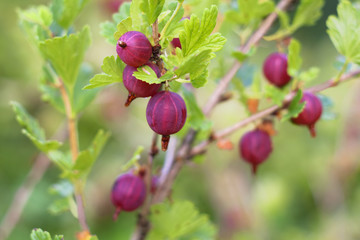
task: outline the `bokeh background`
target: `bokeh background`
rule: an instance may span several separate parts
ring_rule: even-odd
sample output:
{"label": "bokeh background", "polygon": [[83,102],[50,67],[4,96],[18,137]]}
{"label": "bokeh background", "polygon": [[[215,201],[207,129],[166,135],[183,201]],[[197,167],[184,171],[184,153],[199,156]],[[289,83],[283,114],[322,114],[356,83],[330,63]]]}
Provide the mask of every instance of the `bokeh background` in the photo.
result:
{"label": "bokeh background", "polygon": [[[229,139],[235,144],[232,151],[220,150],[213,143],[201,164],[192,164],[184,168],[175,183],[172,198],[192,201],[201,213],[207,214],[219,229],[219,239],[268,239],[287,240],[360,239],[360,168],[360,82],[351,81],[322,93],[333,100],[331,113],[317,124],[318,137],[311,138],[306,128],[295,126],[290,123],[276,123],[277,134],[273,138],[274,151],[268,161],[261,165],[256,176],[252,176],[249,166],[240,159],[237,147],[239,139],[244,132],[254,127],[254,124],[235,133]],[[15,100],[23,104],[31,114],[38,119],[47,132],[47,136],[52,136],[63,123],[63,116],[42,100],[38,85],[41,74],[41,59],[38,52],[30,43],[18,25],[16,9],[50,2],[43,0],[1,0],[0,5],[0,207],[0,220],[4,215],[18,187],[22,184],[38,153],[29,140],[22,134],[9,105],[9,100]],[[129,109],[122,106],[128,94],[120,83],[102,90],[91,106],[85,110],[79,123],[81,148],[85,148],[99,128],[111,130],[112,136],[90,175],[86,190],[86,210],[92,231],[101,239],[128,239],[135,225],[136,213],[122,213],[116,223],[112,221],[113,208],[109,196],[112,183],[120,171],[122,164],[128,160],[139,145],[149,147],[152,134],[145,121],[145,109],[147,101],[143,99],[136,100]],[[49,193],[49,187],[58,181],[59,171],[52,165],[35,189],[18,224],[8,240],[28,240],[31,228],[40,227],[54,234],[64,234],[66,239],[75,239],[74,234],[79,228],[76,220],[68,213],[56,216],[50,215],[47,207],[57,198]],[[338,56],[327,35],[325,21],[330,14],[336,14],[337,0],[328,0],[325,4],[323,17],[315,25],[301,29],[294,35],[303,45],[302,52],[304,70],[314,65],[321,69],[319,76],[311,85],[325,81],[338,73],[334,64]],[[105,56],[116,54],[115,50],[100,34],[100,23],[111,18],[114,7],[110,0],[92,0],[76,21],[76,26],[91,25],[93,41],[85,59],[94,69],[95,73],[99,72],[102,61]],[[216,86],[219,72],[224,72],[233,60],[229,54],[239,43],[235,25],[227,24],[218,28],[228,39],[226,46],[218,55],[220,60],[214,60],[211,66],[213,72],[206,87],[197,92],[198,103],[202,106]],[[220,129],[243,119],[246,115],[243,107],[238,100],[236,92],[234,99],[218,106],[212,116],[215,129]],[[262,62],[268,54],[276,50],[276,44],[262,41],[256,54],[248,62],[256,72],[260,72]],[[207,6],[218,4],[222,13],[235,2],[214,0],[201,1],[184,1],[197,13]],[[156,166],[160,167],[164,157],[163,153],[155,157]]]}

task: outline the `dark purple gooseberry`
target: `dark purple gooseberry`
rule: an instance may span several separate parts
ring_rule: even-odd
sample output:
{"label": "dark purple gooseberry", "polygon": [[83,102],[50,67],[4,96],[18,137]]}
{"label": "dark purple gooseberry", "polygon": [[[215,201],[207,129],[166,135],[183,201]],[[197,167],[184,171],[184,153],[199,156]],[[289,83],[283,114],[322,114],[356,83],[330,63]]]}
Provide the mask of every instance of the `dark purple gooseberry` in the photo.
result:
{"label": "dark purple gooseberry", "polygon": [[182,49],[181,42],[180,44],[180,39],[178,38],[173,38],[173,41],[172,39],[171,43],[174,48],[178,48]]}
{"label": "dark purple gooseberry", "polygon": [[114,220],[116,220],[118,215],[119,215],[120,211],[132,211],[136,209],[142,205],[145,199],[146,195],[146,186],[142,177],[131,173],[126,173],[119,176],[116,180],[113,186],[111,195],[111,199],[113,203],[117,209],[114,215]]}
{"label": "dark purple gooseberry", "polygon": [[263,65],[263,72],[268,81],[272,84],[280,88],[284,86],[291,80],[291,76],[288,75],[287,70],[287,58],[286,54],[280,53],[271,53],[266,59]]}
{"label": "dark purple gooseberry", "polygon": [[[134,67],[128,65],[124,68],[123,75],[123,82],[129,93],[125,106],[129,106],[130,104],[135,98],[140,97],[148,97],[152,96],[156,93],[157,93],[159,89],[161,86],[161,84],[149,84],[134,77],[133,74],[137,69],[138,68]],[[157,65],[154,64],[150,62],[149,61],[146,65],[151,67],[155,72],[158,78],[161,76],[160,70]]]}
{"label": "dark purple gooseberry", "polygon": [[322,111],[322,104],[319,98],[315,95],[309,92],[304,92],[302,98],[299,102],[305,102],[305,106],[303,110],[296,118],[291,118],[292,122],[298,125],[305,125],[309,128],[311,136],[314,137],[316,136],[315,125],[315,124],[319,119],[321,117]]}
{"label": "dark purple gooseberry", "polygon": [[161,91],[152,96],[147,106],[146,115],[147,121],[151,129],[158,134],[162,135],[162,150],[166,151],[169,140],[171,135],[181,130],[184,125],[186,119],[187,113],[186,106],[184,101],[181,96],[176,93],[168,91]]}
{"label": "dark purple gooseberry", "polygon": [[244,160],[252,165],[253,172],[255,175],[258,165],[266,160],[272,151],[272,144],[271,139],[268,133],[259,129],[257,129],[244,134],[239,143],[239,148],[241,156]]}
{"label": "dark purple gooseberry", "polygon": [[144,34],[140,32],[136,31],[129,31],[122,35],[119,39],[117,43],[116,50],[118,55],[122,61],[131,66],[136,67],[146,64],[149,60],[152,54],[152,47],[150,42]]}

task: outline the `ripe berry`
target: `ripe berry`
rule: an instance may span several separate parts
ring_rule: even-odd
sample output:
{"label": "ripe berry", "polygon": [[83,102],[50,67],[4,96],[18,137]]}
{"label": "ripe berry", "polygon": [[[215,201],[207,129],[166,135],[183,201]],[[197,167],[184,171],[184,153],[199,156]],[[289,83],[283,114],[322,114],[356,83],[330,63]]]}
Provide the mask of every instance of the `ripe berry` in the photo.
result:
{"label": "ripe berry", "polygon": [[291,76],[288,75],[287,70],[287,57],[285,54],[281,53],[271,53],[266,59],[263,65],[263,72],[268,81],[272,84],[280,88],[284,86],[291,80]]}
{"label": "ripe berry", "polygon": [[116,180],[113,186],[111,195],[111,199],[113,203],[117,208],[114,217],[115,221],[121,210],[128,211],[132,211],[136,209],[142,205],[145,199],[146,195],[146,187],[143,178],[132,173],[126,173],[119,176]]}
{"label": "ripe berry", "polygon": [[161,91],[152,96],[147,106],[146,115],[147,121],[151,129],[158,134],[162,135],[162,150],[166,151],[169,140],[171,135],[181,130],[184,125],[186,119],[187,113],[186,106],[184,101],[181,96],[176,93],[168,91]]}
{"label": "ripe berry", "polygon": [[[129,106],[130,104],[135,98],[140,97],[148,97],[152,96],[156,93],[157,93],[159,89],[161,86],[161,84],[149,84],[134,77],[133,74],[138,69],[136,68],[128,65],[124,68],[123,75],[123,81],[124,85],[127,89],[129,92],[128,98],[125,104],[125,106]],[[146,65],[151,67],[155,72],[157,76],[157,77],[161,77],[160,70],[154,63],[148,62]]]}
{"label": "ripe berry", "polygon": [[172,39],[171,43],[174,48],[178,48],[182,49],[181,42],[180,44],[180,39],[178,38],[173,38],[173,41]]}
{"label": "ripe berry", "polygon": [[264,162],[272,151],[272,144],[271,139],[268,133],[264,131],[259,129],[254,130],[244,134],[239,143],[239,148],[241,156],[243,159],[252,165],[253,172],[255,175],[257,168],[258,164]]}
{"label": "ripe berry", "polygon": [[117,43],[116,50],[118,55],[122,61],[129,65],[134,67],[138,67],[147,63],[150,58],[152,54],[152,48],[151,44],[147,38],[143,33],[135,31],[129,31],[122,35],[119,39]]}
{"label": "ripe berry", "polygon": [[305,125],[309,128],[311,136],[314,137],[316,136],[315,125],[315,124],[319,119],[321,117],[322,111],[322,105],[320,99],[315,95],[309,92],[304,92],[302,98],[300,102],[305,102],[305,106],[303,110],[296,118],[291,118],[292,122],[298,125]]}

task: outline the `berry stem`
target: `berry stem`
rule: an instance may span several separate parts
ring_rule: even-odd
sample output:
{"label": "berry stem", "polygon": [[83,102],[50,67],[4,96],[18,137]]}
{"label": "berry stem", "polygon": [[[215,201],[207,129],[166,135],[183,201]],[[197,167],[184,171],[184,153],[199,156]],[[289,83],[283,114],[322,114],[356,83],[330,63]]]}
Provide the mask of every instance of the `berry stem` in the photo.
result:
{"label": "berry stem", "polygon": [[123,48],[124,48],[128,45],[126,43],[122,41],[118,41],[118,45]]}
{"label": "berry stem", "polygon": [[126,106],[124,107],[128,107],[131,103],[133,100],[137,98],[135,94],[133,93],[129,93],[128,97],[124,105]]}

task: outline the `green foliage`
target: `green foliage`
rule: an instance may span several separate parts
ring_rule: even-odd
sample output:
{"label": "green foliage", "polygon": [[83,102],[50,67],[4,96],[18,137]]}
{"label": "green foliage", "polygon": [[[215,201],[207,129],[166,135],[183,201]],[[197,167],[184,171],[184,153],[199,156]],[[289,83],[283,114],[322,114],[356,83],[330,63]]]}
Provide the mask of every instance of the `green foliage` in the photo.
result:
{"label": "green foliage", "polygon": [[141,8],[142,2],[144,0],[133,0],[131,1],[130,10],[130,16],[132,20],[134,30],[139,31],[141,31],[143,27],[143,16]]}
{"label": "green foliage", "polygon": [[[31,240],[52,240],[51,236],[48,232],[44,231],[43,230],[38,228],[39,229],[33,229],[30,236],[31,238]],[[65,238],[61,235],[56,235],[54,238],[54,240],[62,240]]]}
{"label": "green foliage", "polygon": [[202,131],[206,131],[210,130],[212,126],[212,122],[206,118],[202,111],[198,105],[194,95],[192,92],[183,87],[182,90],[185,100],[187,108],[187,121],[193,129]]}
{"label": "green foliage", "polygon": [[287,110],[289,111],[282,117],[281,121],[283,122],[289,120],[294,117],[296,117],[301,113],[305,106],[305,102],[300,102],[301,99],[303,94],[301,90],[298,90],[296,94],[290,103],[290,104]]}
{"label": "green foliage", "polygon": [[73,177],[78,178],[86,179],[87,176],[90,172],[94,163],[98,157],[101,151],[108,139],[111,133],[107,132],[102,131],[104,130],[99,130],[90,146],[85,150],[80,152],[77,158],[73,167]]}
{"label": "green foliage", "polygon": [[132,19],[129,17],[123,20],[119,23],[117,24],[116,31],[113,35],[116,42],[117,42],[120,37],[125,33],[133,30],[132,27]]}
{"label": "green foliage", "polygon": [[166,8],[169,9],[159,16],[159,30],[161,33],[161,41],[160,43],[162,47],[166,47],[167,46],[167,42],[172,40],[172,38],[180,36],[179,35],[179,34],[183,27],[184,21],[181,21],[182,18],[184,14],[184,10],[181,6],[183,4],[179,1],[178,3],[174,2],[170,2]]}
{"label": "green foliage", "polygon": [[73,95],[72,100],[73,112],[78,113],[85,109],[94,99],[99,90],[100,89],[97,89],[83,90],[84,86],[88,84],[89,80],[93,75],[93,71],[90,65],[86,64],[82,64],[77,79],[75,83]]}
{"label": "green foliage", "polygon": [[316,67],[311,67],[311,68],[305,71],[301,72],[299,76],[299,80],[307,82],[309,82],[314,79],[319,75],[320,69]]}
{"label": "green foliage", "polygon": [[288,15],[284,12],[279,12],[279,18],[281,22],[281,28],[277,32],[270,36],[265,37],[265,39],[270,40],[280,39],[290,35],[300,28],[304,26],[310,26],[315,24],[317,20],[321,18],[322,12],[322,8],[325,2],[324,0],[301,0],[300,4],[298,7],[294,17],[291,23]]}
{"label": "green foliage", "polygon": [[18,122],[23,128],[22,132],[31,140],[38,149],[46,153],[50,151],[58,149],[58,148],[63,144],[55,140],[46,140],[45,133],[43,129],[39,125],[38,121],[28,114],[28,113],[19,103],[12,101],[11,104],[13,108],[14,113],[16,114],[16,118]]}
{"label": "green foliage", "polygon": [[287,93],[282,89],[278,89],[280,88],[274,86],[270,84],[267,84],[265,88],[265,96],[270,98],[276,105],[281,106],[282,106],[284,100]]}
{"label": "green foliage", "polygon": [[163,8],[165,1],[166,0],[142,0],[141,4],[140,2],[140,7],[143,12],[145,13],[145,17],[147,21],[148,24],[150,25],[154,23],[160,14]]}
{"label": "green foliage", "polygon": [[135,165],[137,164],[141,157],[141,153],[144,151],[144,147],[142,146],[138,146],[138,147],[134,153],[132,157],[127,163],[123,165],[121,171],[125,172],[126,171],[127,171]]}
{"label": "green foliage", "polygon": [[140,80],[141,80],[150,84],[158,84],[162,82],[162,80],[158,78],[156,74],[152,68],[148,66],[144,65],[145,66],[138,67],[136,72],[135,70],[134,74],[133,72],[133,76]]}
{"label": "green foliage", "polygon": [[300,69],[302,64],[302,59],[300,55],[301,45],[295,38],[293,38],[289,46],[288,62],[288,66],[287,71],[290,76],[296,76]]}
{"label": "green foliage", "polygon": [[60,26],[66,29],[68,29],[73,23],[75,19],[83,8],[89,1],[90,0],[53,0],[51,8],[52,14],[53,12],[54,19]]}
{"label": "green foliage", "polygon": [[[118,26],[118,24],[129,17],[130,15],[130,2],[124,2],[120,7],[118,12],[112,16],[113,21],[112,22],[108,21],[104,22],[105,23],[100,24],[101,31],[101,35],[105,37],[107,41],[111,44],[116,45],[118,38],[116,39],[114,35],[115,32],[117,32]],[[132,27],[132,22],[129,26],[125,26],[128,28]]]}
{"label": "green foliage", "polygon": [[216,229],[214,225],[209,221],[207,216],[200,214],[192,203],[187,201],[185,202],[177,202],[170,204],[166,202],[152,206],[151,211],[150,219],[152,223],[152,228],[148,236],[148,240],[169,239],[190,240],[215,239]]}
{"label": "green foliage", "polygon": [[48,7],[41,5],[40,6],[31,8],[24,10],[17,9],[17,13],[19,17],[21,25],[27,33],[27,35],[36,46],[39,42],[51,37],[52,34],[49,27],[53,21],[53,17],[52,13]]}
{"label": "green foliage", "polygon": [[345,56],[348,61],[360,64],[360,12],[347,0],[342,0],[339,4],[337,9],[338,17],[334,16],[329,17],[326,23],[328,28],[327,32],[331,40],[338,52]]}
{"label": "green foliage", "polygon": [[102,67],[101,67],[104,72],[105,73],[100,74],[96,74],[91,80],[90,78],[89,84],[84,87],[84,89],[91,89],[108,85],[114,83],[122,82],[122,74],[124,67],[125,69],[125,64],[121,61],[119,57],[115,57],[113,56],[109,56],[105,58],[104,58]]}
{"label": "green foliage", "polygon": [[85,26],[81,32],[67,36],[59,37],[52,38],[40,43],[39,47],[46,60],[49,60],[56,72],[62,79],[70,92],[71,93],[77,77],[86,50],[89,46],[91,41],[90,38],[90,32],[89,27]]}
{"label": "green foliage", "polygon": [[247,25],[253,25],[253,27],[256,27],[261,20],[275,9],[275,5],[273,1],[269,0],[262,1],[262,0],[239,0],[237,1],[238,5],[238,9],[236,10],[229,10],[226,14],[227,19],[228,19],[238,24]]}
{"label": "green foliage", "polygon": [[[201,48],[206,48],[209,41],[209,37],[213,30],[216,24],[216,22],[218,11],[217,7],[213,5],[210,9],[205,9],[201,20],[195,15],[191,16],[190,20],[184,20],[184,30],[180,34],[180,41],[181,43],[183,56],[185,57],[190,55]],[[224,44],[221,38],[221,42],[218,41],[219,45]]]}

